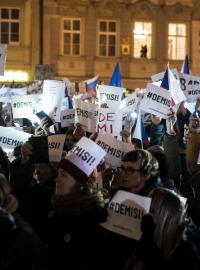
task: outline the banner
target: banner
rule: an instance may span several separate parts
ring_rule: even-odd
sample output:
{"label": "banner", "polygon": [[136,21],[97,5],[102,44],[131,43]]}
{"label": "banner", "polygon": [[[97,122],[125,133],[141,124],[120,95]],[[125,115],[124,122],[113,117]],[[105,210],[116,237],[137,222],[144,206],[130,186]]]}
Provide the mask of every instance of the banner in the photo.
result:
{"label": "banner", "polygon": [[105,158],[106,163],[114,167],[117,167],[121,165],[121,161],[125,154],[126,153],[136,149],[135,148],[133,144],[120,141],[116,139],[109,134],[105,134],[99,134],[96,140],[96,143],[104,149],[107,153],[106,157]]}
{"label": "banner", "polygon": [[30,118],[31,115],[32,117],[33,111],[33,104],[32,95],[27,95],[23,96],[14,96],[11,98],[11,102],[12,108],[13,118]]}
{"label": "banner", "polygon": [[101,147],[91,140],[86,137],[82,137],[80,141],[77,142],[67,155],[66,158],[67,159],[75,165],[81,170],[88,176],[90,175],[104,157],[105,157],[106,153]]}
{"label": "banner", "polygon": [[0,44],[0,76],[4,76],[5,65],[6,63],[7,47],[7,44]]}
{"label": "banner", "polygon": [[9,103],[11,98],[10,91],[9,93],[10,88],[6,88],[8,87],[4,88],[0,88],[0,102],[7,103]]}
{"label": "banner", "polygon": [[12,96],[21,95],[26,95],[27,93],[27,88],[22,88],[16,89],[5,87],[7,88],[0,88],[0,102],[9,103],[10,103]]}
{"label": "banner", "polygon": [[42,95],[40,94],[36,94],[34,95],[17,95],[12,97],[11,100],[11,104],[12,108],[13,118],[27,118],[31,120],[33,122],[40,123],[39,119],[38,118],[35,114],[36,113],[41,109],[42,105]]}
{"label": "banner", "polygon": [[61,111],[61,128],[65,127],[69,127],[73,124],[75,123],[75,109],[68,109]]}
{"label": "banner", "polygon": [[61,106],[65,91],[65,83],[60,81],[50,80],[45,80],[43,86],[43,110],[53,119],[57,122],[60,122]]}
{"label": "banner", "polygon": [[106,221],[100,225],[111,231],[116,233],[136,240],[140,240],[142,232],[140,228],[141,226],[141,221],[144,215],[149,212],[151,202],[151,198],[141,196],[131,193],[119,190],[109,204],[108,209],[108,216]]}
{"label": "banner", "polygon": [[96,118],[98,105],[86,102],[85,102],[79,99],[75,99],[74,101],[75,105],[75,120],[76,124],[77,122],[81,124],[82,128],[86,131],[92,133],[94,133],[96,128]]}
{"label": "banner", "polygon": [[48,136],[48,145],[49,161],[52,162],[60,162],[61,160],[64,144],[66,136],[66,135],[61,134],[63,135],[58,134],[60,135],[54,135]]}
{"label": "banner", "polygon": [[119,136],[121,131],[122,131],[122,112],[118,110],[113,110],[105,108],[99,108],[98,111],[96,127],[96,132],[101,133],[109,133],[113,135],[114,136]]}
{"label": "banner", "polygon": [[25,132],[24,132],[12,129],[5,127],[0,127],[0,146],[4,149],[9,149],[13,150],[16,146],[24,144],[24,143],[29,140],[27,139],[33,135]]}
{"label": "banner", "polygon": [[186,97],[188,102],[196,102],[197,98],[199,98],[200,96],[200,76],[195,76],[187,74],[179,73],[180,78],[180,82],[181,88]]}
{"label": "banner", "polygon": [[123,88],[119,87],[110,86],[106,85],[100,85],[99,84],[97,93],[98,93],[99,106],[100,108],[102,104],[107,104],[107,105],[109,109],[117,109],[119,108],[123,93]]}
{"label": "banner", "polygon": [[142,110],[146,112],[148,112],[164,119],[166,119],[168,118],[168,114],[170,114],[171,96],[170,91],[152,84],[150,83],[147,84],[147,89],[146,93],[145,93],[140,105],[140,110]]}

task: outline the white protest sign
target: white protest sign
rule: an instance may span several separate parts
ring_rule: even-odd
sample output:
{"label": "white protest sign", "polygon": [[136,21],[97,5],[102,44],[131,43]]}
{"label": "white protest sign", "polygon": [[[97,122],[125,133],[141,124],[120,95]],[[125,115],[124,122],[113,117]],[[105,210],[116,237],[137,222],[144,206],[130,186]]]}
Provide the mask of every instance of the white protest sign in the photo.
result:
{"label": "white protest sign", "polygon": [[7,103],[11,102],[10,101],[10,96],[9,89],[11,88],[0,88],[0,102]]}
{"label": "white protest sign", "polygon": [[99,134],[96,140],[96,143],[104,149],[107,153],[105,159],[107,163],[114,167],[117,167],[121,165],[121,161],[123,157],[125,154],[126,153],[135,149],[134,145],[130,143],[123,142],[116,139],[109,134]]}
{"label": "white protest sign", "polygon": [[123,88],[113,86],[103,85],[99,85],[98,87],[98,91],[97,91],[99,103],[99,107],[101,107],[102,104],[107,104],[108,108],[113,109],[117,109],[119,108],[123,93]]}
{"label": "white protest sign", "polygon": [[6,127],[8,131],[11,130],[16,130],[24,132],[23,131],[23,127],[21,127],[9,126],[10,127]]}
{"label": "white protest sign", "polygon": [[61,111],[68,109],[69,109],[69,104],[68,97],[64,97],[62,100],[61,105]]}
{"label": "white protest sign", "polygon": [[101,133],[109,133],[113,135],[114,136],[119,136],[119,135],[122,130],[122,112],[118,110],[113,110],[106,108],[99,108],[97,118],[96,128],[96,132]]}
{"label": "white protest sign", "polygon": [[[157,74],[155,74],[151,76],[152,82],[159,82],[160,80],[160,83],[163,79],[165,72],[164,70],[163,72],[161,72]],[[179,74],[177,70],[178,69],[170,69],[175,78],[175,79],[179,81]]]}
{"label": "white protest sign", "polygon": [[53,119],[57,122],[60,122],[61,106],[62,101],[64,96],[65,88],[65,83],[61,81],[49,80],[45,80],[43,86],[43,110]]}
{"label": "white protest sign", "polygon": [[139,240],[142,233],[140,228],[141,226],[141,222],[142,218],[145,214],[149,212],[151,202],[151,198],[141,196],[131,193],[119,190],[109,204],[108,209],[108,216],[106,221],[100,225],[109,230],[121,235],[134,239]]}
{"label": "white protest sign", "polygon": [[[168,74],[168,78],[169,90],[170,91],[172,100],[171,107],[173,107],[173,110],[176,111],[177,111],[178,107],[176,105],[180,104],[182,101],[186,100],[186,98],[181,88],[180,84],[179,75],[176,69],[171,70],[171,69],[168,68],[167,70]],[[164,73],[159,73],[161,74],[153,75],[155,76],[154,79],[158,78],[160,76],[164,76]],[[159,83],[162,82],[159,80],[153,83],[154,84],[159,85],[160,87]]]}
{"label": "white protest sign", "polygon": [[0,76],[4,76],[4,73],[6,61],[7,48],[7,44],[0,44]]}
{"label": "white protest sign", "polygon": [[52,162],[60,162],[62,156],[63,148],[66,136],[67,135],[59,134],[58,135],[54,135],[48,136],[48,145],[49,161]]}
{"label": "white protest sign", "polygon": [[23,88],[10,88],[10,94],[11,96],[20,95],[27,95],[27,88],[25,87]]}
{"label": "white protest sign", "polygon": [[95,132],[96,124],[96,117],[98,105],[90,103],[83,101],[79,99],[75,99],[74,101],[75,105],[75,120],[76,124],[77,122],[81,124],[82,128],[86,131],[91,133]]}
{"label": "white protest sign", "polygon": [[180,78],[180,82],[181,88],[186,97],[188,102],[195,102],[200,96],[200,76],[195,76],[187,74],[179,73]]}
{"label": "white protest sign", "polygon": [[135,91],[134,93],[130,95],[123,99],[120,103],[120,109],[124,112],[122,113],[127,113],[132,112],[136,109],[138,101],[138,99]]}
{"label": "white protest sign", "polygon": [[13,149],[17,146],[23,144],[27,141],[29,140],[27,139],[33,135],[25,132],[24,132],[12,129],[7,129],[7,127],[0,127],[0,146],[4,149]]}
{"label": "white protest sign", "polygon": [[194,113],[195,109],[196,102],[192,102],[192,103],[185,102],[184,105],[186,109],[187,109],[192,113]]}
{"label": "white protest sign", "polygon": [[13,118],[29,118],[33,113],[33,106],[32,95],[25,95],[21,96],[14,96],[11,98],[11,102],[12,108]]}
{"label": "white protest sign", "polygon": [[25,95],[27,94],[27,90],[26,88],[14,89],[9,88],[5,87],[7,88],[0,88],[0,102],[9,103],[11,101],[11,97],[13,96],[20,95]]}
{"label": "white protest sign", "polygon": [[96,167],[104,157],[105,157],[106,153],[101,147],[91,140],[86,137],[82,137],[80,141],[75,144],[74,146],[67,155],[66,158],[80,169],[88,176],[89,176]]}
{"label": "white protest sign", "polygon": [[39,112],[43,110],[42,104],[43,106],[42,102],[43,104],[43,95],[41,94],[32,94],[34,95],[30,95],[32,96],[33,108],[33,112],[35,115],[38,111]]}
{"label": "white protest sign", "polygon": [[168,114],[170,114],[171,96],[170,91],[150,83],[148,83],[147,86],[147,92],[145,93],[140,105],[140,109],[146,112],[148,112],[164,119],[166,119],[168,118]]}
{"label": "white protest sign", "polygon": [[39,123],[38,117],[36,117],[34,113],[39,112],[37,111],[41,109],[42,101],[42,95],[36,95],[18,95],[14,96],[11,98],[11,102],[12,108],[13,118],[27,118],[29,119],[33,122],[37,122]]}
{"label": "white protest sign", "polygon": [[62,129],[64,127],[69,127],[73,124],[75,123],[75,109],[67,109],[62,111],[61,112],[61,125]]}

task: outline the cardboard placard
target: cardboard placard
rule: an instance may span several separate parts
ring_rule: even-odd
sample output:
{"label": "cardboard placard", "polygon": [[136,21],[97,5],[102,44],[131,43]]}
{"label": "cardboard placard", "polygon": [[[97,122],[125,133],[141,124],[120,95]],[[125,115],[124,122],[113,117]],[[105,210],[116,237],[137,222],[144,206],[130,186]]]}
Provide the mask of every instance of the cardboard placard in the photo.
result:
{"label": "cardboard placard", "polygon": [[141,196],[131,193],[119,190],[109,204],[107,221],[100,225],[105,228],[118,234],[137,240],[141,239],[141,222],[142,218],[145,214],[149,212],[151,202],[151,198]]}

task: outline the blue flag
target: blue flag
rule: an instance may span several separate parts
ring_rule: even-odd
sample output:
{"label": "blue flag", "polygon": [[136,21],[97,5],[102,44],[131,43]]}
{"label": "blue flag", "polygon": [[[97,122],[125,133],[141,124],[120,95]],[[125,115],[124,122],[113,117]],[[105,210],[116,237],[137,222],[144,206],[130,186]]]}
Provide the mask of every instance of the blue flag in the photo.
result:
{"label": "blue flag", "polygon": [[187,74],[191,74],[189,72],[189,59],[187,55],[186,56],[182,66],[181,73]]}
{"label": "blue flag", "polygon": [[164,74],[160,87],[164,88],[165,89],[169,90],[169,81],[168,76],[169,78],[168,72],[168,68],[167,68]]}
{"label": "blue flag", "polygon": [[[165,70],[164,76],[161,83],[160,87],[161,87],[167,90],[170,90],[169,74],[169,69],[167,66],[166,72]],[[171,96],[171,105],[172,107],[176,105],[176,104],[173,98]]]}
{"label": "blue flag", "polygon": [[115,67],[114,71],[112,75],[112,77],[109,83],[110,86],[122,87],[122,82],[121,75],[119,67],[119,63],[117,63]]}

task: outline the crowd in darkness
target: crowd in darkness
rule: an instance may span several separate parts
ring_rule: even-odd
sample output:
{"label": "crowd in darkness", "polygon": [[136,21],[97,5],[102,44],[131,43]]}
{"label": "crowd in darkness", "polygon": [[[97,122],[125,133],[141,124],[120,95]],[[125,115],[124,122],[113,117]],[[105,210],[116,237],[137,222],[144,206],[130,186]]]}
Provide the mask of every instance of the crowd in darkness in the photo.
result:
{"label": "crowd in darkness", "polygon": [[[149,140],[143,143],[133,137],[134,126],[124,125],[121,132],[122,140],[130,143],[134,146],[134,150],[127,152],[122,159],[122,164],[120,168],[108,167],[104,159],[95,167],[92,173],[88,176],[78,167],[65,159],[66,155],[82,137],[87,137],[94,142],[98,134],[86,132],[81,124],[77,123],[63,129],[59,123],[55,124],[55,134],[66,134],[61,162],[31,162],[33,147],[30,142],[18,145],[9,155],[0,147],[0,270],[7,270],[65,270],[96,270],[100,269],[131,270],[178,270],[200,270],[200,166],[197,162],[200,142],[200,121],[199,114],[200,100],[196,99],[195,112],[191,114],[182,101],[177,112],[172,111],[167,121],[151,114],[144,114],[143,118],[145,130]],[[109,203],[119,190],[151,198],[150,212],[141,218],[141,238],[137,241],[106,229],[100,225],[108,219]],[[24,117],[20,123],[22,130],[30,133],[34,136],[52,136],[47,117],[42,118],[40,125],[36,127],[30,120]],[[12,83],[1,87],[19,88],[26,87],[29,94],[42,93],[42,82],[35,81],[24,85]],[[5,104],[0,101],[0,126],[7,128],[7,122],[15,123],[11,116],[4,112]],[[143,46],[141,50],[141,57],[147,58],[147,47]],[[88,103],[96,98],[90,94],[84,96]],[[101,185],[97,185],[97,180],[101,178]],[[185,126],[189,127],[186,134]]]}

